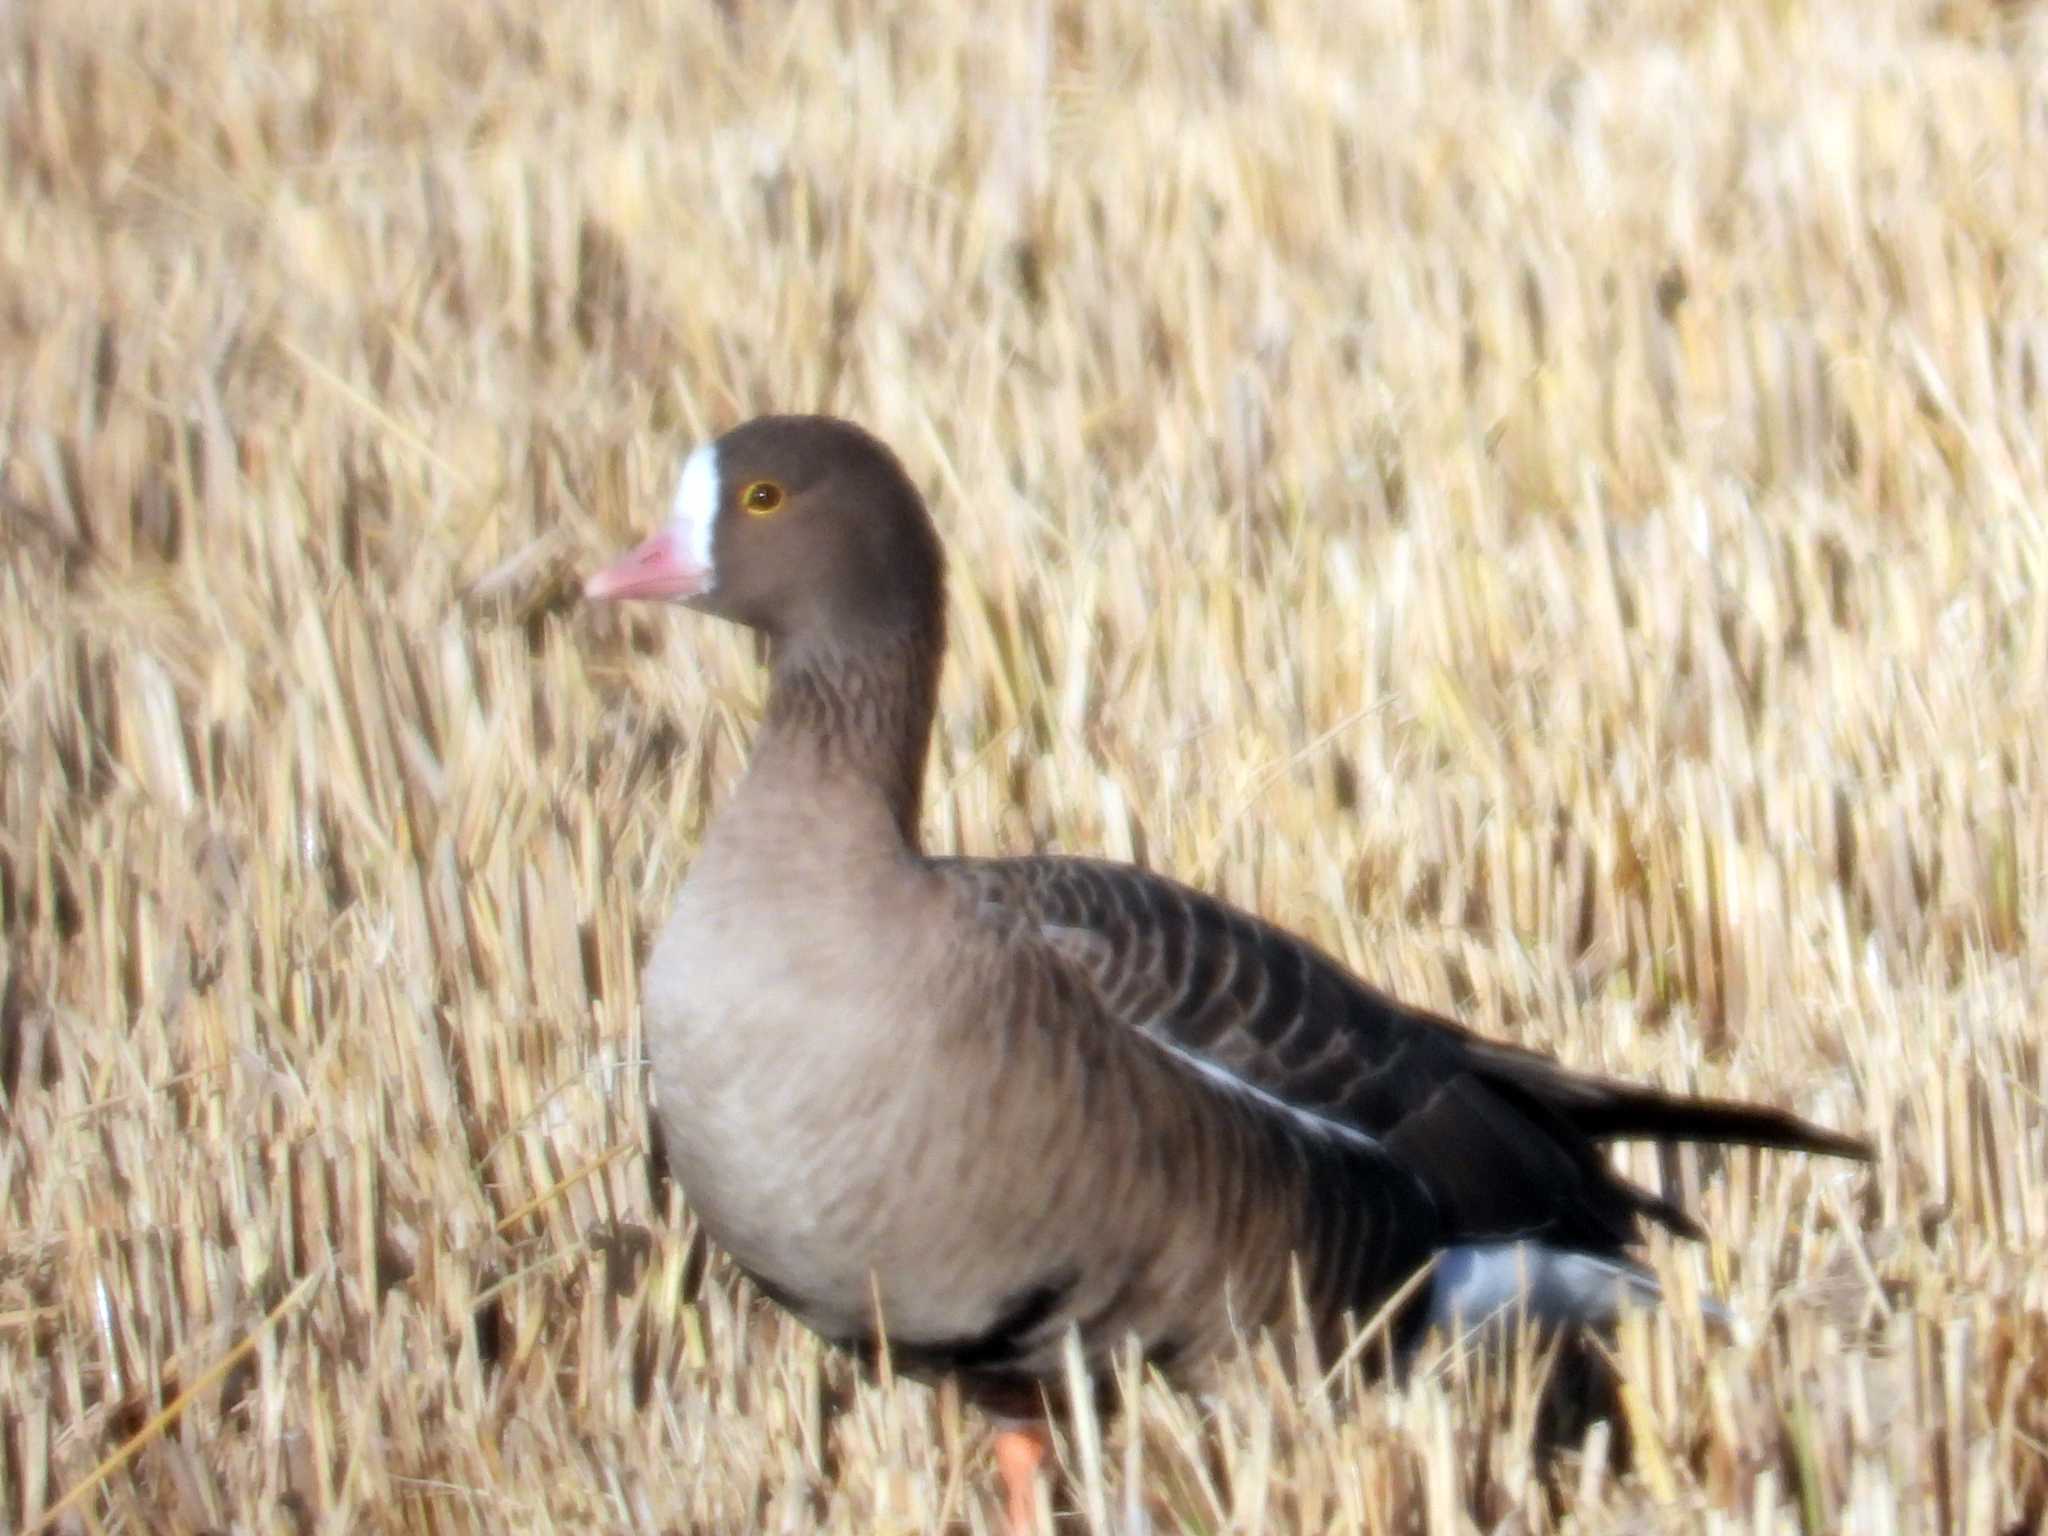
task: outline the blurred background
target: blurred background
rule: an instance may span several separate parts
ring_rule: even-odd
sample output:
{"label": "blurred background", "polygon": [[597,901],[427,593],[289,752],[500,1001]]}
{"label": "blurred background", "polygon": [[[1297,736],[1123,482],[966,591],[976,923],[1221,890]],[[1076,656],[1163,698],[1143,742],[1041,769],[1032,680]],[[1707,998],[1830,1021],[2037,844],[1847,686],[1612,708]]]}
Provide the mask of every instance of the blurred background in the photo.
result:
{"label": "blurred background", "polygon": [[861,420],[903,454],[950,542],[953,632],[926,823],[932,847],[1134,856],[1293,925],[1395,991],[1588,1068],[1777,1102],[1878,1141],[1870,1172],[1775,1158],[1638,1167],[1686,1192],[1714,1240],[1649,1255],[1675,1296],[1721,1293],[1745,1327],[1723,1342],[1686,1306],[1624,1335],[1625,1417],[1547,1464],[1528,1453],[1529,1385],[1430,1369],[1395,1389],[1286,1385],[1265,1354],[1203,1403],[1143,1383],[1101,1446],[1070,1448],[1076,1530],[2023,1530],[2048,1508],[2048,932],[2048,528],[2048,13],[2032,4],[1316,3],[939,7],[10,2],[0,23],[0,1529],[159,1530],[982,1530],[995,1516],[972,1450],[987,1426],[943,1393],[862,1377],[767,1308],[695,1236],[683,1192],[648,1164],[636,997],[638,960],[750,738],[762,687],[746,640],[684,614],[584,611],[581,576],[660,518],[688,445],[761,410],[824,409]]}

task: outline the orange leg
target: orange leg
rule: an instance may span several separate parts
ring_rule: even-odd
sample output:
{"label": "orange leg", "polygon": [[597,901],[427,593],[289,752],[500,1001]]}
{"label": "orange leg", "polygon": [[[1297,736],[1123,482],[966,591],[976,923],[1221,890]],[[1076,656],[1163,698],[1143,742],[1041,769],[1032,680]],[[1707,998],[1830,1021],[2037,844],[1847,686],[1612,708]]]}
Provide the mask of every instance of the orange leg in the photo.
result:
{"label": "orange leg", "polygon": [[1050,1447],[1049,1436],[1044,1427],[1036,1424],[1005,1425],[996,1432],[994,1447],[996,1460],[1006,1491],[1009,1536],[1034,1536],[1038,1529],[1037,1512],[1036,1474]]}

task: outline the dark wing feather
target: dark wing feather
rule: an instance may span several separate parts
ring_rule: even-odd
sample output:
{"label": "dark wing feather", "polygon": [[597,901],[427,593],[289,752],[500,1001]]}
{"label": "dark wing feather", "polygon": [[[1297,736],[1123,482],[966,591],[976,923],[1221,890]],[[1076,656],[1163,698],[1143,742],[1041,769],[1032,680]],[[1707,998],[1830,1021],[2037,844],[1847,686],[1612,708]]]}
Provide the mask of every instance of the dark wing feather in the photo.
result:
{"label": "dark wing feather", "polygon": [[1867,1146],[1774,1109],[1728,1101],[1684,1098],[1572,1071],[1545,1056],[1484,1038],[1370,987],[1308,942],[1213,898],[1136,867],[1084,859],[937,860],[934,867],[986,907],[1025,919],[1083,975],[1113,1018],[1216,1063],[1272,1096],[1376,1137],[1430,1185],[1457,1237],[1530,1235],[1602,1252],[1631,1243],[1643,1216],[1689,1236],[1699,1230],[1679,1208],[1615,1175],[1598,1143],[1625,1138],[1746,1144],[1867,1158]]}

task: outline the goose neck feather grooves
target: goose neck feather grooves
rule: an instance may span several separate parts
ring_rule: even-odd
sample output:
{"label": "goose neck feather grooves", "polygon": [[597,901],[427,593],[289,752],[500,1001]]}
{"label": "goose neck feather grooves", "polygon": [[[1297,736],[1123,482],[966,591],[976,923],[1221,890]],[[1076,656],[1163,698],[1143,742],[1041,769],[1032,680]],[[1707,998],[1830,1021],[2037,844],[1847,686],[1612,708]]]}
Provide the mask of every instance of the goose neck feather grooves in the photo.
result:
{"label": "goose neck feather grooves", "polygon": [[915,624],[801,632],[777,643],[766,715],[753,759],[756,770],[797,769],[848,787],[864,786],[882,799],[905,849],[918,852],[923,780],[944,644],[942,623],[934,612]]}

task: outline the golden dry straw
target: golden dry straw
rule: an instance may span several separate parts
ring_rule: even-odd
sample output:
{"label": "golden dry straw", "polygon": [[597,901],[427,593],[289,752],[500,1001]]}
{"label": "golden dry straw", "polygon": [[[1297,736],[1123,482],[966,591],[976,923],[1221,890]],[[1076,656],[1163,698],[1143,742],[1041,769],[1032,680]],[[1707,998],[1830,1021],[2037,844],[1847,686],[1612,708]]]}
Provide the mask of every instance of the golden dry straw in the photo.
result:
{"label": "golden dry straw", "polygon": [[[944,1391],[865,1378],[786,1322],[697,1244],[682,1193],[647,1166],[638,960],[749,740],[762,684],[743,638],[681,615],[587,612],[580,575],[656,518],[687,443],[762,408],[835,409],[902,448],[953,549],[952,653],[933,758],[933,846],[1135,855],[1302,930],[1393,990],[1579,1064],[1684,1090],[1760,1097],[1875,1138],[1870,1171],[1775,1156],[1626,1158],[1695,1205],[1714,1240],[1649,1251],[1674,1305],[1616,1340],[1625,1398],[1547,1463],[1532,1455],[1542,1361],[1436,1362],[1394,1388],[1291,1367],[1297,1340],[1265,1340],[1209,1401],[1127,1371],[1124,1413],[1067,1437],[1062,1530],[2009,1532],[2048,1509],[2048,525],[2048,19],[2029,3],[1309,3],[959,7],[178,3],[12,1],[0,22],[0,1528],[131,1531],[986,1531],[996,1517],[977,1420]],[[1707,1292],[1742,1319],[1734,1340],[1701,1326]]]}

